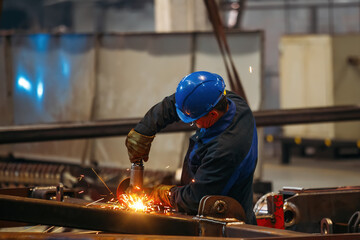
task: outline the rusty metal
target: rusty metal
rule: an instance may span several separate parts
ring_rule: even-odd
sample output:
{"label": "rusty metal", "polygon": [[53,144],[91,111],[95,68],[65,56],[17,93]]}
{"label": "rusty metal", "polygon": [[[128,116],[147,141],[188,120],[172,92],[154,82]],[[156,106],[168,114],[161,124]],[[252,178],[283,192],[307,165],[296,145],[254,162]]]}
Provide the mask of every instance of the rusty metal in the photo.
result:
{"label": "rusty metal", "polygon": [[[140,118],[126,119],[100,121],[95,121],[72,123],[50,124],[0,127],[0,144],[43,141],[74,139],[104,137],[109,137],[125,135],[140,121]],[[354,105],[347,106],[326,107],[318,108],[291,109],[258,111],[253,113],[258,127],[286,125],[289,124],[297,124],[340,121],[347,121],[360,120],[360,106]],[[169,132],[192,131],[196,128],[192,127],[187,124],[179,122],[168,126],[162,132]]]}
{"label": "rusty metal", "polygon": [[246,221],[246,215],[244,210],[240,203],[234,199],[230,197],[226,196],[204,196],[201,200],[199,204],[198,212],[198,216],[210,217],[215,218],[234,218],[240,221]]}

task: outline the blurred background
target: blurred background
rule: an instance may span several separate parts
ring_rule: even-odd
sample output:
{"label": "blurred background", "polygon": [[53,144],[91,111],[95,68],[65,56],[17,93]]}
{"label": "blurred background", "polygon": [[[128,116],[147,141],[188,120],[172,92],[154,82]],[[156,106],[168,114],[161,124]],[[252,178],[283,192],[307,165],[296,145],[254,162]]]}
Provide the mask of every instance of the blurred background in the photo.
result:
{"label": "blurred background", "polygon": [[[180,0],[3,0],[0,22],[0,131],[5,132],[17,126],[30,131],[34,139],[47,127],[59,130],[71,123],[83,124],[96,121],[122,120],[134,125],[133,119],[141,118],[151,106],[174,92],[179,80],[192,71],[203,70],[219,73],[226,79],[226,70],[203,1]],[[270,110],[353,105],[360,105],[360,0],[218,0],[219,10],[233,58],[251,108],[255,113]],[[256,174],[257,190],[260,194],[281,189],[285,186],[310,188],[323,187],[354,186],[360,184],[360,120],[290,125],[259,126],[260,155]],[[88,184],[101,185],[91,168],[95,168],[110,186],[116,186],[121,179],[128,175],[129,161],[124,143],[125,134],[116,134],[119,136],[62,140],[23,142],[20,135],[17,142],[8,142],[4,136],[0,148],[0,187],[37,186],[62,183],[69,187],[79,186],[79,176],[85,175]],[[157,134],[146,167],[146,182],[176,182],[191,131],[177,131]]]}

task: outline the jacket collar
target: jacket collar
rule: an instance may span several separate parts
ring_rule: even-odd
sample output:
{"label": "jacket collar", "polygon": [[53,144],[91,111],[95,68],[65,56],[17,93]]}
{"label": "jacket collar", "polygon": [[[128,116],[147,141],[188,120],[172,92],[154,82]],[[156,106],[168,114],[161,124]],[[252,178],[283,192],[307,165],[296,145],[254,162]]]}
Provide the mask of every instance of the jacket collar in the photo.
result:
{"label": "jacket collar", "polygon": [[233,101],[229,99],[228,98],[229,106],[228,111],[212,126],[209,128],[204,128],[198,129],[195,135],[194,135],[196,139],[198,139],[203,143],[205,144],[212,140],[215,137],[222,133],[231,123],[235,115],[236,111],[236,107]]}

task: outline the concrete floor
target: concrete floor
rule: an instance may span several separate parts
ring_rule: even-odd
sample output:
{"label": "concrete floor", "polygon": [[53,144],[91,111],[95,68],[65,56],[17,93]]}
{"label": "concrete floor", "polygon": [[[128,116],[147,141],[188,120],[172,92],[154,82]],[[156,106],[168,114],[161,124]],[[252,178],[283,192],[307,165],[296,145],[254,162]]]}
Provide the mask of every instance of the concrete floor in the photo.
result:
{"label": "concrete floor", "polygon": [[355,186],[360,186],[360,158],[348,159],[314,158],[293,156],[289,165],[284,165],[280,163],[280,157],[272,156],[265,156],[262,165],[262,180],[272,182],[273,190],[275,192],[281,190],[284,186],[289,187],[317,188],[324,187]]}

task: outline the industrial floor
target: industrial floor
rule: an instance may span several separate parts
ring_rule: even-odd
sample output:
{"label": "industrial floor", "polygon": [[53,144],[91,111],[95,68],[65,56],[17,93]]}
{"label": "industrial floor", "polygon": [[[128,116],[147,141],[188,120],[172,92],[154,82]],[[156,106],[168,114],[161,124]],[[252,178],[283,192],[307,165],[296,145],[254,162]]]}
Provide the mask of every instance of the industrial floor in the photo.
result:
{"label": "industrial floor", "polygon": [[268,181],[272,182],[272,187],[274,192],[278,191],[285,187],[319,188],[324,187],[355,186],[360,186],[360,158],[328,158],[304,157],[292,156],[291,163],[287,165],[281,164],[280,156],[277,154],[265,154],[262,162],[261,177],[262,181]]}

